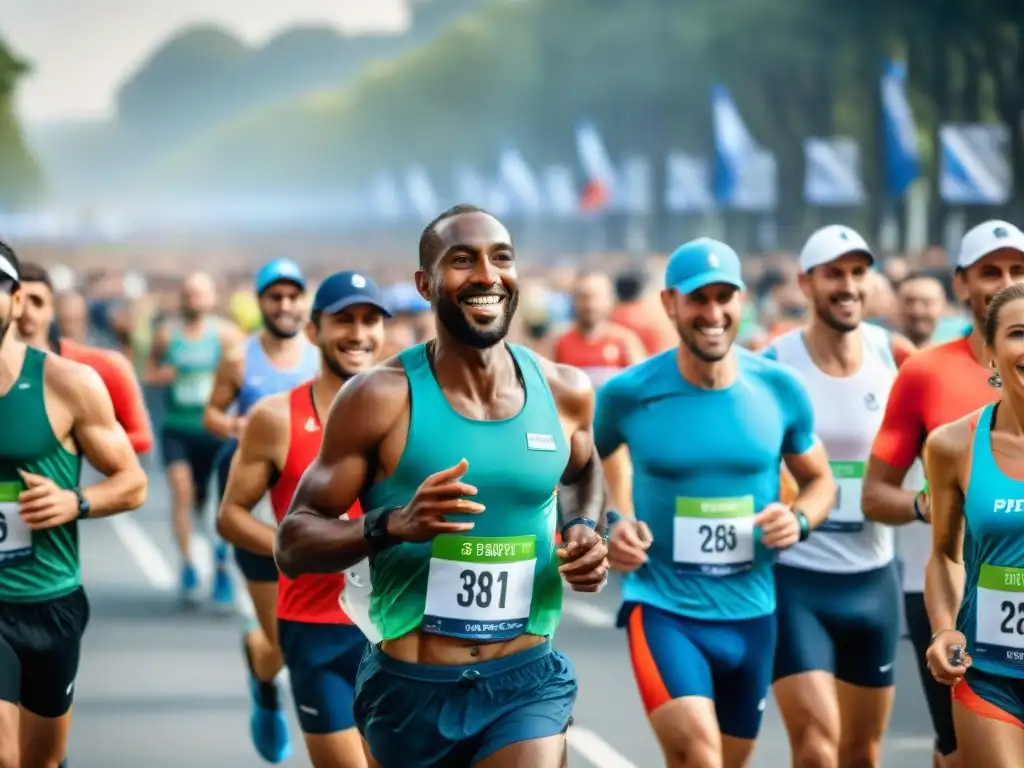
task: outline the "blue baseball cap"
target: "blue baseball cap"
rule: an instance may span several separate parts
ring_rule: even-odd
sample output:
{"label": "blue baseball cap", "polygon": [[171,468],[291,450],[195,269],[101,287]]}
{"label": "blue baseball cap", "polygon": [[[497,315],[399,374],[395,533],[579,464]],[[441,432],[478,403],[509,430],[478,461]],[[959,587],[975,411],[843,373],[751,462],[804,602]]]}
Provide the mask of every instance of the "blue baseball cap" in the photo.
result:
{"label": "blue baseball cap", "polygon": [[314,297],[312,308],[314,312],[334,314],[354,305],[365,304],[378,308],[385,317],[391,317],[391,312],[385,301],[379,286],[372,279],[354,271],[343,271],[331,275],[321,283]]}
{"label": "blue baseball cap", "polygon": [[297,285],[300,289],[305,290],[307,286],[306,281],[299,266],[295,262],[288,259],[281,258],[270,261],[261,268],[255,277],[255,290],[258,297],[274,283],[285,281]]}
{"label": "blue baseball cap", "polygon": [[386,302],[395,314],[417,314],[429,311],[431,307],[430,303],[420,295],[414,284],[410,283],[397,283],[384,289],[384,297]]}
{"label": "blue baseball cap", "polygon": [[723,243],[709,238],[700,238],[685,243],[677,248],[670,256],[666,270],[665,281],[666,288],[674,289],[683,294],[689,294],[711,284],[721,283],[731,285],[741,290],[745,289],[742,274],[740,258],[733,248]]}

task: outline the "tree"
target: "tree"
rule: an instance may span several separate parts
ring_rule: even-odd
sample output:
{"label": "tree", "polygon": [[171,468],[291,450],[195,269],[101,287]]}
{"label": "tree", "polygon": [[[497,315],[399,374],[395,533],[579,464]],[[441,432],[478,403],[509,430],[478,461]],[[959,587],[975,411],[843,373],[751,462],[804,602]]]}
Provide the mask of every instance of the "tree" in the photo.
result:
{"label": "tree", "polygon": [[16,56],[4,42],[0,39],[0,210],[17,208],[33,202],[42,190],[42,178],[34,159],[26,146],[20,127],[13,110],[13,99],[18,82],[31,70],[28,62]]}

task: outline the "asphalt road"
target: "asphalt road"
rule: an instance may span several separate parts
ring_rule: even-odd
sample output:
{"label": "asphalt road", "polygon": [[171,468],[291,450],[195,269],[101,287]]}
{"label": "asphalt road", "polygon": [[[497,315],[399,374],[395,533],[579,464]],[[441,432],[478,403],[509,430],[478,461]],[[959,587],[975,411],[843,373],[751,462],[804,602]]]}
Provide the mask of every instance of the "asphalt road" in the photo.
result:
{"label": "asphalt road", "polygon": [[[248,696],[239,640],[246,620],[242,615],[224,616],[202,608],[185,614],[177,608],[174,591],[178,565],[171,540],[167,500],[160,477],[154,477],[150,503],[138,513],[81,524],[83,570],[92,608],[77,691],[69,754],[71,768],[239,768],[263,764],[250,745],[248,734]],[[581,686],[575,725],[570,731],[570,766],[601,768],[658,768],[664,762],[644,716],[630,670],[623,633],[611,627],[618,594],[613,585],[595,597],[567,595],[565,617],[555,643],[574,660]],[[897,666],[897,699],[890,732],[885,744],[885,765],[903,768],[931,765],[928,720],[907,641],[903,642]],[[754,761],[756,768],[780,768],[790,761],[785,734],[774,705],[770,703]],[[290,713],[295,750],[286,767],[308,766],[294,717]]]}

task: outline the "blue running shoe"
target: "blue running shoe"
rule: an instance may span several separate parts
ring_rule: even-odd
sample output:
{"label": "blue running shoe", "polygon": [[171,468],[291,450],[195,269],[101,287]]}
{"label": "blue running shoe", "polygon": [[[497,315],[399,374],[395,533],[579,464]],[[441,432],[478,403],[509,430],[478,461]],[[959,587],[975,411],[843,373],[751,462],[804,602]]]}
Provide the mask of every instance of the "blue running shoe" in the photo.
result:
{"label": "blue running shoe", "polygon": [[234,589],[227,569],[223,567],[218,567],[215,572],[212,598],[214,603],[218,610],[233,610],[234,607],[233,596]]}
{"label": "blue running shoe", "polygon": [[185,563],[182,567],[180,579],[180,588],[179,592],[182,603],[189,605],[194,605],[198,600],[199,577],[196,568],[190,563]]}
{"label": "blue running shoe", "polygon": [[250,721],[251,738],[258,754],[267,762],[273,764],[281,763],[291,755],[292,748],[288,726],[280,701],[279,691],[276,681],[262,682],[255,677],[248,644],[243,635],[243,648],[250,678],[250,690],[252,706]]}

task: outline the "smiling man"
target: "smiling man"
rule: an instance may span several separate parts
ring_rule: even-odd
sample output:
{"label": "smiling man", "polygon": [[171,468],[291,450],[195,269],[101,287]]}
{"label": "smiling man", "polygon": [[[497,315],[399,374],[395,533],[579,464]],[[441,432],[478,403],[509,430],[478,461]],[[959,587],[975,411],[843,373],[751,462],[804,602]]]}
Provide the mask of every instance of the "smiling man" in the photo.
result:
{"label": "smiling man", "polygon": [[[633,461],[635,488],[611,487],[624,519],[616,520],[610,512],[610,566],[625,573],[620,624],[627,627],[631,658],[641,698],[670,767],[739,768],[748,765],[762,719],[776,640],[773,553],[801,542],[828,513],[835,490],[825,451],[814,435],[814,417],[807,390],[789,369],[734,345],[741,321],[743,284],[739,255],[724,243],[702,238],[680,246],[669,259],[661,299],[682,343],[610,379],[599,391],[594,430],[597,449],[608,462]],[[797,480],[799,491],[792,507],[780,503],[779,463],[783,462]],[[608,468],[609,485],[619,485],[630,473]],[[628,460],[618,448],[628,447]]]}
{"label": "smiling man", "polygon": [[[583,372],[555,364],[505,340],[520,294],[511,233],[494,216],[472,206],[457,206],[430,223],[421,235],[417,289],[430,302],[438,319],[436,340],[412,347],[348,382],[335,400],[325,425],[320,453],[301,480],[277,535],[277,562],[289,579],[307,573],[338,573],[369,557],[373,588],[369,616],[382,640],[364,655],[356,685],[355,720],[370,749],[370,765],[385,768],[469,768],[562,768],[577,685],[571,663],[550,644],[561,617],[562,578],[578,591],[596,592],[607,579],[604,542],[596,530],[603,503],[603,480],[592,437],[593,390]],[[571,485],[578,515],[561,530],[565,547],[554,549],[557,488]],[[362,520],[340,519],[359,498],[366,513]]]}
{"label": "smiling man", "polygon": [[839,489],[833,507],[813,537],[781,553],[775,570],[778,634],[773,687],[790,736],[795,763],[814,762],[816,755],[830,754],[832,764],[877,766],[894,696],[894,665],[899,635],[899,587],[892,527],[865,519],[861,507],[861,486],[865,466],[896,375],[896,362],[914,350],[911,341],[863,321],[875,257],[863,238],[851,228],[832,224],[813,233],[801,251],[799,284],[811,308],[808,324],[777,337],[764,354],[797,370],[808,388],[817,422],[817,433],[826,448]]}

